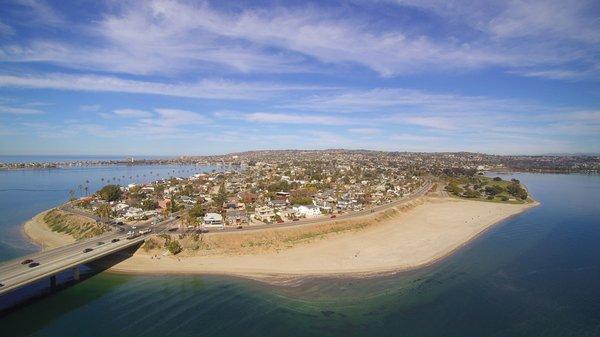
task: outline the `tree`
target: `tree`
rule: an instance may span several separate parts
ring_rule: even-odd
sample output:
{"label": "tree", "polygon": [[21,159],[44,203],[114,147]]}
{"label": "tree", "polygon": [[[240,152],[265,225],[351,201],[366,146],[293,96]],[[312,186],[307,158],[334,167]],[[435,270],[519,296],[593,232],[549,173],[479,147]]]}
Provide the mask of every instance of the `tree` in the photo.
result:
{"label": "tree", "polygon": [[493,180],[494,181],[502,181],[502,178],[498,177],[494,177]]}
{"label": "tree", "polygon": [[290,202],[293,204],[302,205],[312,205],[313,203],[313,202],[312,198],[308,197],[306,197],[300,196],[302,197],[297,197],[291,198]]}
{"label": "tree", "polygon": [[102,199],[109,202],[118,200],[119,199],[121,195],[121,191],[119,186],[117,185],[110,184],[105,186],[96,193],[100,196],[101,200]]}
{"label": "tree", "polygon": [[171,199],[171,201],[167,202],[167,208],[169,213],[174,213],[178,211],[183,207],[179,205],[178,205],[174,199]]}
{"label": "tree", "polygon": [[167,244],[167,248],[170,253],[174,255],[175,255],[181,252],[182,250],[182,248],[180,244],[177,240],[172,240]]}
{"label": "tree", "polygon": [[205,211],[203,205],[199,203],[197,203],[189,210],[188,214],[192,217],[193,217],[197,218],[202,217],[205,215]]}
{"label": "tree", "polygon": [[479,191],[468,188],[468,189],[465,190],[464,195],[465,197],[470,198],[477,198],[481,197],[481,195]]}
{"label": "tree", "polygon": [[451,183],[445,187],[446,191],[447,191],[455,195],[460,195],[463,191],[463,189],[458,186],[454,183]]}
{"label": "tree", "polygon": [[219,190],[217,194],[213,199],[216,206],[220,208],[227,200],[228,196],[225,189],[225,184],[223,181],[220,186]]}
{"label": "tree", "polygon": [[100,218],[104,219],[108,219],[112,216],[113,212],[112,209],[109,204],[102,204],[97,208],[95,212]]}
{"label": "tree", "polygon": [[528,195],[527,191],[523,188],[521,187],[519,181],[515,179],[513,179],[511,183],[511,184],[508,185],[507,189],[508,193],[514,196],[523,200],[527,199]]}
{"label": "tree", "polygon": [[158,202],[152,199],[143,199],[141,203],[141,208],[144,210],[153,210],[157,208],[158,206]]}

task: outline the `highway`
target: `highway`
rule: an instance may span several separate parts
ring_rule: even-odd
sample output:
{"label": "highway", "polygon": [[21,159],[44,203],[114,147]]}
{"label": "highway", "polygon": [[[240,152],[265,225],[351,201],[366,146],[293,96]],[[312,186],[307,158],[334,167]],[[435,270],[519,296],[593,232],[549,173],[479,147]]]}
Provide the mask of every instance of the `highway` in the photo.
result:
{"label": "highway", "polygon": [[[132,228],[125,225],[124,231],[113,231],[94,238],[49,250],[32,254],[5,262],[0,265],[0,295],[37,281],[90,262],[138,244],[146,239],[151,234],[145,234],[128,240],[126,232]],[[155,225],[137,226],[136,231],[153,227],[153,233],[162,231],[177,219],[169,219]],[[39,265],[31,267],[29,263],[21,264],[26,260],[31,260]],[[83,252],[87,249],[92,249],[91,251]]]}

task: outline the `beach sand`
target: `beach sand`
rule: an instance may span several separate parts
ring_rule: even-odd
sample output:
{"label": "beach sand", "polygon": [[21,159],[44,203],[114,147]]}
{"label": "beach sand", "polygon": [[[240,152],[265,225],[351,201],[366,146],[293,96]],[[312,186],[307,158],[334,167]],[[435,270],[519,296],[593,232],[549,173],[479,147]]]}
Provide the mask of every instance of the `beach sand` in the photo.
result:
{"label": "beach sand", "polygon": [[392,218],[360,230],[328,235],[323,238],[282,250],[248,254],[223,254],[185,257],[177,256],[161,256],[157,258],[139,249],[132,257],[111,267],[112,272],[129,273],[178,274],[214,274],[239,276],[268,281],[272,281],[311,276],[356,276],[374,274],[381,274],[417,268],[430,264],[452,253],[497,223],[538,204],[511,204],[462,200],[454,198],[426,198],[424,202]]}
{"label": "beach sand", "polygon": [[76,241],[72,236],[65,234],[52,231],[46,224],[43,219],[44,215],[51,210],[47,210],[38,214],[23,225],[23,231],[26,237],[35,243],[41,246],[43,250],[55,248],[72,243]]}

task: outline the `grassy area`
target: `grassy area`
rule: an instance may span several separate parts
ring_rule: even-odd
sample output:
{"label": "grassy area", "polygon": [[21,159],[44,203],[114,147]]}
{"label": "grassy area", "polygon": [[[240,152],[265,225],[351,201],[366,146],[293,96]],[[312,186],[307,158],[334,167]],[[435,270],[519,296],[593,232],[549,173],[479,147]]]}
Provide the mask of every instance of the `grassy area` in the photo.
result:
{"label": "grassy area", "polygon": [[70,235],[78,240],[81,239],[90,238],[102,234],[108,230],[104,225],[98,224],[94,221],[88,218],[82,216],[64,212],[57,209],[53,209],[45,214],[43,218],[44,221],[52,231]]}
{"label": "grassy area", "polygon": [[498,177],[493,178],[484,176],[461,176],[457,177],[449,177],[448,184],[445,189],[454,197],[465,198],[475,200],[494,202],[511,203],[520,204],[534,201],[529,196],[526,190],[518,180],[504,180]]}

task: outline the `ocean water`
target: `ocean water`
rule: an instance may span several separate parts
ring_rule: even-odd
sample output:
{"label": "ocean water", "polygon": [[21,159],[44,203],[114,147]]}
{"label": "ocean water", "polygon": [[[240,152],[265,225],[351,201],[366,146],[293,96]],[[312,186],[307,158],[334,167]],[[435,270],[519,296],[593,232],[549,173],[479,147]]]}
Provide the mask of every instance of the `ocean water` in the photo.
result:
{"label": "ocean water", "polygon": [[0,330],[3,335],[58,336],[380,336],[600,336],[600,175],[516,174],[541,205],[503,222],[449,258],[429,267],[382,278],[362,279],[312,279],[293,287],[275,287],[241,279],[211,276],[130,276],[101,273],[0,318]]}
{"label": "ocean water", "polygon": [[[29,156],[23,155],[0,155],[0,163],[44,163],[65,162],[88,161],[98,161],[121,160],[132,157],[130,155],[112,156],[98,156],[66,155],[62,156],[50,155],[33,155]],[[156,159],[169,158],[168,156],[132,156],[137,159]]]}

